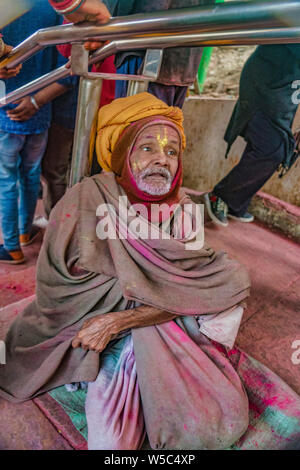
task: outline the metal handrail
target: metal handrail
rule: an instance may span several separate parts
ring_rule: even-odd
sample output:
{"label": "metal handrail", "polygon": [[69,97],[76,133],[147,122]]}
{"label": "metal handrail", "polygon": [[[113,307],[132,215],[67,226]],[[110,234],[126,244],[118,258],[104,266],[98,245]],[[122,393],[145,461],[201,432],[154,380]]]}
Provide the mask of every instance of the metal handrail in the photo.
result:
{"label": "metal handrail", "polygon": [[[67,25],[40,30],[15,48],[8,57],[0,62],[0,67],[5,66],[11,68],[24,61],[46,46],[67,43],[73,44],[72,53],[73,64],[77,74],[81,76],[74,139],[70,185],[77,183],[85,175],[89,175],[88,154],[92,125],[96,121],[103,78],[122,79],[122,76],[115,74],[99,74],[92,76],[88,73],[87,54],[80,44],[87,40],[111,41],[89,56],[90,65],[118,52],[142,49],[164,49],[170,47],[184,47],[263,44],[300,43],[300,6],[298,0],[285,1],[278,0],[271,2],[230,2],[207,7],[198,7],[117,18],[112,18],[107,24],[99,26],[88,24],[76,25]],[[64,66],[10,93],[0,101],[0,107],[34,92],[71,74],[71,70]],[[130,89],[130,93],[135,93],[137,89],[134,85]]]}
{"label": "metal handrail", "polygon": [[[104,60],[104,59],[121,51],[126,51],[150,48],[189,47],[200,46],[243,45],[287,43],[300,43],[300,26],[296,28],[280,28],[222,32],[194,34],[184,34],[173,36],[153,36],[148,38],[146,43],[144,38],[130,39],[120,39],[110,42],[91,54],[89,61],[90,65]],[[71,75],[71,69],[63,66],[27,84],[8,94],[0,100],[0,107],[9,104],[53,83]],[[109,75],[105,74],[98,74],[98,76],[102,75],[102,78],[109,79],[123,78],[114,74]]]}
{"label": "metal handrail", "polygon": [[185,32],[191,33],[208,33],[233,30],[240,31],[251,28],[266,27],[300,26],[300,9],[298,0],[290,0],[283,2],[279,0],[270,2],[264,2],[258,1],[252,2],[230,2],[206,6],[194,7],[113,18],[105,25],[91,25],[91,23],[85,23],[81,25],[65,25],[39,30],[12,50],[8,57],[0,62],[0,67],[12,68],[23,62],[43,48],[49,45],[79,42],[83,42],[91,38],[104,41],[120,39],[150,38],[154,35],[179,35]]}

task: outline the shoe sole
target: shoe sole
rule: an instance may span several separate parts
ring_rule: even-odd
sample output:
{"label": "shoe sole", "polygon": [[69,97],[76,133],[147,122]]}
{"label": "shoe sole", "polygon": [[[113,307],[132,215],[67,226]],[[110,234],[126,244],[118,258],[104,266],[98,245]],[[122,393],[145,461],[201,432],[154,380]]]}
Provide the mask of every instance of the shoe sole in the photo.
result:
{"label": "shoe sole", "polygon": [[14,265],[21,264],[25,262],[25,258],[21,259],[23,260],[0,260],[0,263],[5,264],[10,264]]}
{"label": "shoe sole", "polygon": [[36,239],[41,233],[41,230],[40,230],[27,242],[20,242],[20,245],[23,246],[27,246],[33,243]]}
{"label": "shoe sole", "polygon": [[239,221],[245,223],[250,223],[254,221],[254,217],[251,219],[247,219],[239,218],[239,217],[228,214],[228,218],[232,218],[231,219]]}
{"label": "shoe sole", "polygon": [[211,209],[211,205],[210,203],[208,194],[205,194],[204,196],[204,200],[206,208],[211,219],[214,223],[221,226],[226,227],[228,226],[228,223],[222,222],[215,216]]}

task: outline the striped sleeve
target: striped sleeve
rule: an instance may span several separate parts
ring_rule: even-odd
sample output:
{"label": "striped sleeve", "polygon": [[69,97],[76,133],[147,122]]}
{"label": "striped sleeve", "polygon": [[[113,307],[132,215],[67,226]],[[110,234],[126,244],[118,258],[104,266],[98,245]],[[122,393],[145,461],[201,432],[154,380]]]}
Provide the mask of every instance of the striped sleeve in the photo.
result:
{"label": "striped sleeve", "polygon": [[49,0],[50,5],[60,14],[69,14],[73,12],[79,8],[84,1],[85,0]]}

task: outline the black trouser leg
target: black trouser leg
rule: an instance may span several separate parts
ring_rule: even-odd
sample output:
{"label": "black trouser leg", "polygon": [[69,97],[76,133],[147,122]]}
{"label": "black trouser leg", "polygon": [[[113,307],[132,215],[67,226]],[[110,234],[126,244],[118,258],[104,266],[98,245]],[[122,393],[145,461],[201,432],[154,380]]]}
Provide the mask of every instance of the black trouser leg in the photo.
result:
{"label": "black trouser leg", "polygon": [[238,216],[242,216],[246,211],[253,195],[257,192],[272,175],[284,159],[286,149],[285,142],[282,136],[269,120],[262,112],[258,112],[249,122],[246,130],[245,137],[247,144],[246,148],[239,163],[231,170],[229,174],[216,185],[212,192],[226,202],[231,212]]}
{"label": "black trouser leg", "polygon": [[46,215],[48,218],[53,207],[62,197],[65,193],[68,184],[67,177],[71,159],[74,132],[56,124],[53,122],[50,128],[47,148],[42,161],[42,175],[46,183],[46,191],[43,196],[44,207]]}

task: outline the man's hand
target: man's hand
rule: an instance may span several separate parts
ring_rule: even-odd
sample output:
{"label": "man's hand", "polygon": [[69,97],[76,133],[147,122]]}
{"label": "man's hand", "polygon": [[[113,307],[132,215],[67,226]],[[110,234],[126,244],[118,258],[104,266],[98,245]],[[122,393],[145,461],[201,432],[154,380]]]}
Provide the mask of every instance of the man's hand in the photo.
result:
{"label": "man's hand", "polygon": [[81,347],[86,350],[92,350],[99,353],[103,351],[109,342],[117,337],[119,333],[125,330],[135,328],[150,326],[167,322],[173,320],[177,315],[157,308],[145,305],[122,311],[112,312],[98,316],[85,322],[82,327],[73,340],[72,343],[73,348]]}
{"label": "man's hand", "polygon": [[0,68],[0,79],[7,79],[15,77],[20,71],[22,67],[22,64],[21,64],[16,67],[10,69],[4,68]]}
{"label": "man's hand", "polygon": [[[86,21],[95,22],[98,24],[104,24],[108,22],[111,16],[106,6],[99,0],[85,0],[82,6],[75,12],[65,16],[67,20],[75,24]],[[84,43],[86,50],[95,50],[101,47],[104,43],[97,41],[88,41]]]}
{"label": "man's hand", "polygon": [[111,16],[106,6],[99,0],[85,0],[83,4],[74,13],[66,14],[65,16],[67,20],[75,24],[80,22],[87,21],[97,22],[99,24],[104,24],[108,22]]}
{"label": "man's hand", "polygon": [[98,316],[85,322],[82,327],[73,340],[72,343],[73,348],[81,347],[85,350],[92,350],[101,353],[106,347],[109,342],[116,337],[119,332],[123,329],[122,321],[121,317],[115,314],[121,312],[113,312]]}
{"label": "man's hand", "polygon": [[25,121],[29,119],[35,114],[36,114],[37,110],[32,103],[30,99],[30,96],[27,96],[14,103],[19,105],[16,108],[8,110],[7,115],[11,120],[16,121]]}
{"label": "man's hand", "polygon": [[[4,68],[0,68],[0,79],[8,79],[13,77],[17,75],[20,71],[22,67],[22,64],[10,69]],[[4,57],[6,55],[14,48],[5,44],[4,43],[4,47],[3,52],[1,57]]]}

